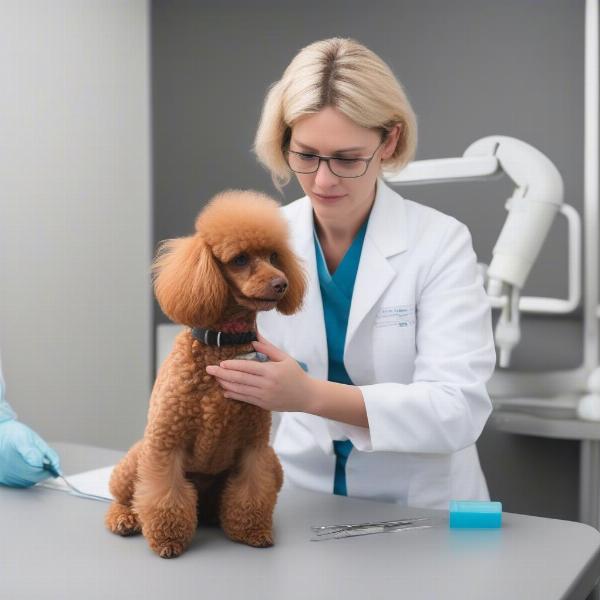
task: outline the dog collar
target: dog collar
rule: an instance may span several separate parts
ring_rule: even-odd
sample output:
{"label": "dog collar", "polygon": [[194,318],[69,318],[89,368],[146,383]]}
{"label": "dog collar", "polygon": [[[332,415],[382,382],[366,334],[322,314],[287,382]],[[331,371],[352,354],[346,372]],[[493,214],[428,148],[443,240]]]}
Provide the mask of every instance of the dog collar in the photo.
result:
{"label": "dog collar", "polygon": [[204,328],[192,328],[192,336],[197,340],[206,345],[219,347],[223,346],[247,344],[253,341],[257,341],[256,331],[249,331],[238,333],[232,333],[212,330]]}

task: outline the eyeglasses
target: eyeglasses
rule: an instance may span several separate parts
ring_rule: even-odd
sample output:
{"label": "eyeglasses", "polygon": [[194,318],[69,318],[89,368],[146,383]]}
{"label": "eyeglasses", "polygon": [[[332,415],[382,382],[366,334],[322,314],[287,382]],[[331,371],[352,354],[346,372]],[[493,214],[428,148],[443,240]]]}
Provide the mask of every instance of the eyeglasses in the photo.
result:
{"label": "eyeglasses", "polygon": [[347,158],[322,156],[316,154],[293,151],[288,149],[284,150],[286,161],[291,170],[297,173],[304,174],[315,173],[319,168],[322,161],[326,162],[330,171],[336,176],[342,178],[354,178],[363,176],[366,172],[370,163],[379,149],[383,145],[384,139],[378,146],[369,158]]}

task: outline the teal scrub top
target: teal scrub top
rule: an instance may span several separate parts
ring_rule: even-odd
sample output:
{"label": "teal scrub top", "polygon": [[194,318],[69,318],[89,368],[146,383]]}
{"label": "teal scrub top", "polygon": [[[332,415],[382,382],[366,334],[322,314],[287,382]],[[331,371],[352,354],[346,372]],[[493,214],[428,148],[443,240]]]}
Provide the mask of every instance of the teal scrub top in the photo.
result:
{"label": "teal scrub top", "polygon": [[[316,231],[314,233],[314,238],[317,268],[323,306],[328,352],[328,381],[346,384],[353,384],[344,366],[343,356],[352,296],[363,244],[368,222],[367,218],[356,235],[352,243],[334,273],[330,275]],[[339,495],[347,495],[345,467],[353,446],[349,440],[333,441],[336,462],[333,489],[333,493]]]}

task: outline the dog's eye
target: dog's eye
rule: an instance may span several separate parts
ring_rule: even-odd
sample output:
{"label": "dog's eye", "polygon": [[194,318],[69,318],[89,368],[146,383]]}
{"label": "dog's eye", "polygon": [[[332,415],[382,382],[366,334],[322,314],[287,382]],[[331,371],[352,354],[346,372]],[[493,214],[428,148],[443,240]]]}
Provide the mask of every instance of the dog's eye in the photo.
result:
{"label": "dog's eye", "polygon": [[270,262],[273,264],[277,262],[278,258],[278,254],[275,252],[271,254],[270,258]]}
{"label": "dog's eye", "polygon": [[246,254],[241,254],[237,256],[231,261],[235,266],[246,266],[248,263],[248,255]]}

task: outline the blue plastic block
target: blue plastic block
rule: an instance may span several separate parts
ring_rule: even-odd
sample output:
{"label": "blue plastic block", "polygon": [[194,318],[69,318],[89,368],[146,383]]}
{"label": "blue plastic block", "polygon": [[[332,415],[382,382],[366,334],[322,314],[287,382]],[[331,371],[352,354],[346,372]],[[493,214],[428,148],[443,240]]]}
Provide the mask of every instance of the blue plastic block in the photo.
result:
{"label": "blue plastic block", "polygon": [[450,528],[500,528],[502,519],[502,506],[501,502],[493,501],[458,501],[454,500],[450,502],[449,513],[449,520]]}

